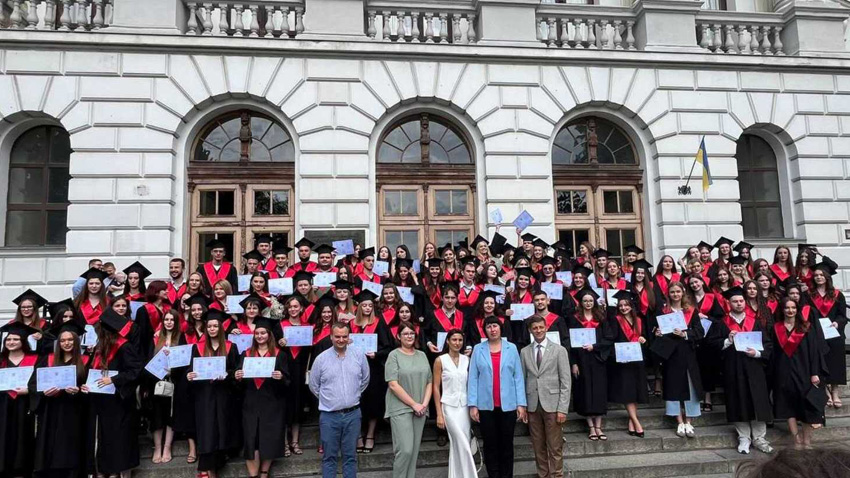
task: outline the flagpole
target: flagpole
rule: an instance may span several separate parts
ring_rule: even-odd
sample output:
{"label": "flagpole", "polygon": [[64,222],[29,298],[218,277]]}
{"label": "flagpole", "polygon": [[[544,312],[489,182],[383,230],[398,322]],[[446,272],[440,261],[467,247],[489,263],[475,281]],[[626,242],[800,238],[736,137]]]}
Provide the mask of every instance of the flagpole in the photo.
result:
{"label": "flagpole", "polygon": [[[679,188],[680,194],[691,194],[688,187],[693,171],[695,167],[697,156],[695,155],[690,172],[689,173],[685,185]],[[701,146],[704,139],[704,134],[700,140],[700,145],[698,148],[698,153]]]}

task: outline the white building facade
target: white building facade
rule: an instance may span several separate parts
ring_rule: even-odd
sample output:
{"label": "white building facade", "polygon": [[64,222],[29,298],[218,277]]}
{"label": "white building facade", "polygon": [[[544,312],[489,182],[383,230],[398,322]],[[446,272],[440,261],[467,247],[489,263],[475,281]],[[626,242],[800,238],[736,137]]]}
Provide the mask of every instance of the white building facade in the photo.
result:
{"label": "white building facade", "polygon": [[[691,0],[644,0],[631,5],[550,4],[527,0],[406,1],[340,0],[195,2],[178,0],[3,0],[0,36],[0,230],[0,312],[13,312],[11,299],[30,287],[54,301],[70,296],[70,284],[94,256],[122,268],[139,259],[158,277],[166,277],[170,257],[204,260],[206,239],[216,236],[231,244],[237,263],[261,231],[293,242],[303,235],[321,240],[355,238],[367,245],[444,243],[495,231],[490,213],[499,208],[507,223],[525,209],[535,218],[529,231],[552,243],[558,238],[575,247],[584,239],[619,254],[632,241],[642,246],[653,263],[666,253],[680,258],[687,246],[724,236],[757,244],[756,256],[770,258],[777,244],[812,243],[842,266],[835,282],[850,285],[850,64],[844,38],[849,8],[834,2],[728,2],[711,10]],[[691,195],[680,195],[703,136],[714,184],[703,193],[700,165],[693,170]],[[515,243],[511,225],[501,231]]]}

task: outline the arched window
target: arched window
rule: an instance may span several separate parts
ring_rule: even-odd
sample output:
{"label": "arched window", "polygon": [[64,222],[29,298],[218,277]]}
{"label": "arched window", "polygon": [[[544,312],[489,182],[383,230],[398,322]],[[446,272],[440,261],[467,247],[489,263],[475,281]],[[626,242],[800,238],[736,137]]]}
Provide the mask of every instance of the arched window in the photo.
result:
{"label": "arched window", "polygon": [[294,228],[294,216],[292,208],[295,150],[292,138],[282,124],[268,116],[253,110],[238,110],[216,118],[204,126],[195,141],[188,170],[189,190],[192,200],[192,264],[209,260],[209,251],[204,244],[213,238],[221,239],[227,246],[227,259],[241,265],[241,254],[254,249],[254,237],[262,233],[272,234],[273,238],[289,242]]}
{"label": "arched window", "polygon": [[462,130],[444,118],[428,113],[423,113],[404,117],[392,124],[382,136],[377,153],[377,181],[380,194],[379,215],[381,243],[393,248],[401,243],[417,249],[416,256],[427,240],[440,245],[450,243],[454,244],[466,238],[472,237],[475,223],[475,169],[470,144]]}
{"label": "arched window", "polygon": [[556,225],[559,240],[563,241],[573,254],[577,254],[579,245],[586,241],[610,251],[613,259],[621,263],[624,248],[632,243],[642,247],[642,173],[634,146],[628,135],[613,122],[597,117],[589,116],[576,119],[565,125],[556,135],[552,148],[553,179],[555,187]]}
{"label": "arched window", "polygon": [[782,214],[782,207],[777,159],[773,149],[764,139],[752,134],[744,134],[738,139],[736,154],[744,236],[748,238],[784,238],[784,226]]}
{"label": "arched window", "polygon": [[62,246],[66,242],[69,174],[69,163],[71,151],[69,135],[63,128],[52,126],[40,126],[28,130],[15,141],[12,148],[9,163],[8,189],[6,219],[5,246],[10,247],[43,246]]}

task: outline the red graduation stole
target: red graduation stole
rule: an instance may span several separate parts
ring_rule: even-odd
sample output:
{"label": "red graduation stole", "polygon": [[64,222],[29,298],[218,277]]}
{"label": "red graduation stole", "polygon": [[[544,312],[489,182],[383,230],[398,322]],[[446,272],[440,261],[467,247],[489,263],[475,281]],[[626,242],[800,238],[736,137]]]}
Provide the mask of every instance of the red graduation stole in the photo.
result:
{"label": "red graduation stole", "polygon": [[635,322],[633,325],[629,323],[625,316],[618,314],[616,317],[621,329],[629,342],[638,342],[642,331],[642,325],[640,317],[635,317]]}
{"label": "red graduation stole", "polygon": [[370,334],[375,333],[379,323],[379,320],[375,320],[370,324],[363,326],[359,326],[353,321],[350,322],[350,325],[352,333],[363,333]]}
{"label": "red graduation stole", "polygon": [[623,278],[619,278],[617,282],[616,287],[612,286],[608,280],[603,281],[600,285],[604,290],[608,290],[614,288],[614,289],[625,290],[628,286],[627,282]]}
{"label": "red graduation stole", "polygon": [[[681,311],[685,319],[686,325],[689,326],[694,314],[695,309],[691,308],[687,309],[682,309]],[[668,314],[674,312],[669,306],[665,306],[663,310],[664,314]]]}
{"label": "red graduation stole", "polygon": [[316,335],[314,333],[313,344],[314,345],[315,345],[322,340],[327,337],[330,336],[331,330],[331,329],[330,325],[326,325],[321,328],[320,332]]}
{"label": "red graduation stole", "polygon": [[99,303],[96,307],[92,307],[90,301],[87,300],[82,302],[80,306],[80,310],[85,320],[88,325],[93,325],[97,323],[103,311],[103,304]]}
{"label": "red graduation stole", "polygon": [[103,363],[101,354],[97,353],[95,354],[93,363],[92,368],[97,369],[101,369],[104,365],[108,367],[109,363],[113,360],[119,349],[128,342],[125,338],[119,337],[108,352],[106,360],[106,364]]}
{"label": "red graduation stole", "polygon": [[[50,354],[49,356],[48,354],[47,366],[49,367],[53,367],[55,362],[55,356],[54,354]],[[81,359],[84,365],[87,365],[89,360],[89,356],[87,355],[81,355]]]}
{"label": "red graduation stole", "polygon": [[578,311],[575,316],[577,320],[583,328],[597,328],[602,323],[595,320],[595,318],[591,318],[590,320],[585,321],[583,311]]}
{"label": "red graduation stole", "polygon": [[703,300],[699,307],[700,313],[707,315],[712,308],[715,302],[715,295],[712,293],[705,293]]}
{"label": "red graduation stole", "polygon": [[143,293],[138,293],[136,294],[127,294],[123,295],[128,302],[144,300],[145,294]]}
{"label": "red graduation stole", "polygon": [[276,267],[273,267],[271,271],[269,271],[268,278],[269,279],[289,278],[294,277],[295,271],[293,267],[288,267],[286,271],[282,275],[278,273]]}
{"label": "red graduation stole", "polygon": [[[198,351],[199,356],[203,357],[205,352],[206,345],[205,334],[202,340],[199,340],[195,345]],[[225,341],[225,346],[226,354],[230,352],[232,345],[231,341]]]}
{"label": "red graduation stole", "polygon": [[172,282],[168,282],[167,285],[168,298],[169,302],[173,305],[186,293],[187,287],[187,282],[185,282],[178,288],[180,289],[175,289]]}
{"label": "red graduation stole", "polygon": [[827,317],[834,304],[838,294],[838,290],[835,290],[831,298],[824,295],[823,296],[816,290],[814,290],[812,300],[815,306],[820,313],[822,317]]}
{"label": "red graduation stole", "polygon": [[[292,324],[288,318],[286,318],[280,322],[282,330],[286,327],[293,326],[300,326],[305,325],[305,322],[299,318],[299,324]],[[302,348],[300,345],[295,347],[287,347],[290,351],[292,358],[296,359],[298,355]]]}
{"label": "red graduation stole", "polygon": [[[14,365],[9,361],[5,360],[0,364],[0,368],[11,368],[35,366],[38,359],[38,354],[25,354],[22,360],[18,365]],[[12,399],[16,398],[18,394],[15,390],[10,390],[6,392]]]}
{"label": "red graduation stole", "polygon": [[797,271],[797,277],[798,281],[806,285],[810,290],[814,289],[813,282],[813,271],[809,268],[806,273],[803,273],[801,269]]}
{"label": "red graduation stole", "polygon": [[739,325],[732,316],[728,314],[724,317],[724,321],[726,325],[730,331],[741,332],[749,332],[753,331],[756,319],[755,315],[748,313],[745,309],[745,318],[743,322],[743,326]]}
{"label": "red graduation stole", "polygon": [[680,274],[676,273],[672,274],[669,280],[661,273],[655,275],[656,281],[662,293],[665,297],[667,296],[669,284],[672,282],[680,280]]}
{"label": "red graduation stole", "polygon": [[453,273],[447,269],[443,272],[443,276],[444,280],[449,282],[458,281],[460,273],[456,269]]}
{"label": "red graduation stole", "polygon": [[382,311],[382,317],[384,321],[385,324],[389,326],[393,321],[393,320],[396,316],[396,310],[392,307],[391,307]]}
{"label": "red graduation stole", "polygon": [[809,322],[811,313],[811,306],[807,304],[801,307],[801,313],[802,317],[805,322]]}
{"label": "red graduation stole", "polygon": [[[252,349],[250,348],[245,351],[245,357],[268,357],[271,355],[268,351],[264,354],[259,353],[254,354]],[[254,378],[253,380],[255,387],[259,390],[263,384],[266,378]],[[278,352],[277,351],[276,346],[274,351]]]}
{"label": "red graduation stole", "polygon": [[443,328],[443,330],[447,332],[453,329],[458,329],[462,330],[463,319],[463,315],[461,311],[456,309],[453,316],[453,321],[449,319],[442,308],[438,308],[434,312],[435,317]]}
{"label": "red graduation stole", "polygon": [[198,335],[194,330],[192,330],[185,334],[187,344],[193,345],[200,343],[205,342],[205,335],[203,334]]}
{"label": "red graduation stole", "polygon": [[441,305],[442,300],[441,295],[441,291],[440,293],[439,287],[436,287],[434,293],[428,296],[432,304],[435,308],[439,308]]}
{"label": "red graduation stole", "polygon": [[212,286],[220,280],[225,280],[230,272],[232,265],[228,262],[223,262],[217,273],[212,262],[208,262],[204,264],[204,270],[208,283]]}
{"label": "red graduation stole", "polygon": [[236,326],[242,333],[243,334],[249,334],[253,335],[253,331],[250,326],[249,324],[239,321],[236,322]]}
{"label": "red graduation stole", "polygon": [[143,305],[147,312],[152,330],[157,330],[160,326],[162,319],[162,315],[171,308],[167,304],[163,303],[163,307],[161,311],[152,303],[147,303]]}
{"label": "red graduation stole", "polygon": [[318,271],[318,265],[316,262],[308,261],[306,265],[299,261],[291,266],[291,269],[296,272],[304,270],[304,271],[312,273]]}
{"label": "red graduation stole", "polygon": [[778,281],[783,281],[791,275],[787,272],[782,271],[778,264],[772,264],[771,266],[770,264],[770,269],[773,273]]}
{"label": "red graduation stole", "polygon": [[481,286],[475,286],[471,292],[467,293],[465,288],[460,287],[460,291],[458,295],[458,307],[470,307],[474,306],[477,302],[481,290]]}
{"label": "red graduation stole", "polygon": [[792,356],[804,338],[804,333],[793,330],[789,336],[784,324],[784,322],[777,322],[774,326],[775,332],[780,345],[783,350],[788,357],[792,357]]}
{"label": "red graduation stole", "polygon": [[559,317],[556,313],[549,312],[544,318],[546,326],[546,330],[549,331],[551,327],[554,323]]}
{"label": "red graduation stole", "polygon": [[646,315],[648,311],[649,303],[648,296],[648,292],[647,288],[645,288],[639,292],[638,294],[638,304],[640,308],[641,314]]}
{"label": "red graduation stole", "polygon": [[271,257],[263,260],[265,262],[260,265],[259,270],[265,271],[270,273],[271,272],[275,270],[276,266],[276,261],[275,261],[273,256]]}
{"label": "red graduation stole", "polygon": [[533,296],[529,290],[524,290],[525,294],[520,299],[517,295],[517,293],[515,290],[511,295],[511,302],[521,304],[529,304],[533,302]]}
{"label": "red graduation stole", "polygon": [[766,300],[766,304],[769,309],[770,309],[771,313],[775,313],[776,310],[778,306],[778,301],[773,298]]}

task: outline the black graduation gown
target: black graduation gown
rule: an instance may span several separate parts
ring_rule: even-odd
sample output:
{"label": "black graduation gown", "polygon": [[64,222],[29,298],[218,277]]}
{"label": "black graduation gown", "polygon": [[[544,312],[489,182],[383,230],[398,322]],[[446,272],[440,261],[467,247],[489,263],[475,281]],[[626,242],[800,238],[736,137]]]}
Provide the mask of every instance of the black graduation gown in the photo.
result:
{"label": "black graduation gown", "polygon": [[[84,468],[85,458],[85,436],[87,409],[87,401],[85,395],[81,393],[70,395],[63,391],[51,398],[41,394],[35,395],[33,406],[35,411],[37,428],[34,451],[34,471],[38,477],[75,476]],[[40,360],[39,367],[48,367],[52,361],[52,355]],[[83,377],[78,377],[78,386],[83,384]]]}
{"label": "black graduation gown", "polygon": [[818,312],[817,316],[827,318],[838,324],[839,337],[826,340],[829,350],[825,358],[828,375],[824,378],[824,383],[832,385],[843,385],[847,383],[846,370],[846,360],[845,343],[846,339],[845,330],[848,321],[846,311],[846,299],[842,292],[836,290],[836,297],[831,301],[823,301],[816,289],[811,291],[811,301]]}
{"label": "black graduation gown", "polygon": [[[123,342],[118,347],[108,364],[107,369],[120,372],[111,379],[116,388],[116,394],[111,395],[88,393],[89,411],[87,442],[88,470],[92,473],[115,474],[137,467],[139,463],[139,453],[138,432],[139,416],[136,406],[136,388],[141,371],[144,365],[143,360],[137,353],[137,347],[130,342]],[[91,368],[102,369],[95,355]]]}
{"label": "black graduation gown", "polygon": [[[143,404],[143,408],[148,418],[149,429],[151,432],[165,428],[174,426],[174,413],[175,407],[173,403],[176,394],[176,390],[172,397],[156,396],[154,394],[155,387],[159,379],[146,370],[142,375],[141,388],[146,394]],[[184,381],[188,367],[182,367],[171,371],[163,380],[174,383],[181,380],[180,375]],[[147,354],[145,363],[149,362],[156,353],[154,344],[152,340]],[[180,333],[178,339],[177,345],[186,345],[184,334]],[[181,394],[185,395],[184,390],[181,389]]]}
{"label": "black graduation gown", "polygon": [[[761,327],[756,319],[750,330],[745,319],[743,325],[750,331],[761,331],[763,348],[759,358],[751,358],[744,352],[738,352],[733,344],[722,351],[724,388],[726,416],[728,422],[746,422],[753,421],[772,422],[772,408],[770,400],[770,390],[767,379],[767,368],[770,362],[772,354],[777,352],[773,347],[770,329],[772,322],[765,327]],[[717,327],[720,347],[730,333],[730,329],[724,319],[711,327]],[[734,322],[730,316],[729,321]]]}
{"label": "black graduation gown", "polygon": [[651,347],[652,351],[662,359],[663,397],[664,401],[690,401],[689,375],[696,392],[697,399],[701,399],[704,393],[695,350],[696,345],[704,336],[704,331],[698,316],[693,308],[685,312],[686,322],[689,315],[691,316],[686,333],[687,339],[678,337],[671,333],[655,339]]}
{"label": "black graduation gown", "polygon": [[[34,371],[29,383],[29,394],[19,395],[12,391],[0,392],[0,468],[4,476],[29,476],[33,468],[34,454],[35,416],[30,413],[32,401],[35,394],[35,379],[36,375]],[[35,366],[38,358],[36,354],[27,354],[20,364],[0,363],[0,368],[15,368],[23,366]]]}
{"label": "black graduation gown", "polygon": [[[616,358],[616,350],[610,354],[608,365],[608,402],[624,404],[635,403],[647,403],[649,399],[647,385],[647,376],[645,362],[617,363]],[[613,333],[613,343],[630,342],[616,316],[609,320],[609,326]],[[640,325],[640,337],[647,338],[647,328],[644,320],[638,317]],[[646,358],[646,343],[641,347]]]}
{"label": "black graduation gown", "polygon": [[[139,349],[142,355],[150,359],[148,355],[153,349],[153,338],[155,334],[157,326],[161,323],[163,312],[150,303],[147,303],[139,308],[134,322],[138,329],[138,343]],[[153,309],[153,313],[149,312],[148,308]],[[155,327],[152,321],[158,325]]]}
{"label": "black graduation gown", "polygon": [[[571,365],[578,365],[579,373],[578,379],[573,375],[573,395],[574,411],[583,416],[607,415],[608,390],[607,361],[610,354],[613,342],[613,332],[604,319],[596,328],[596,344],[590,352],[580,348],[572,348],[568,340],[561,343],[567,346]],[[584,328],[574,315],[568,320],[568,328]]]}
{"label": "black graduation gown", "polygon": [[366,358],[370,371],[370,378],[369,383],[361,396],[360,403],[363,421],[371,419],[382,419],[385,411],[385,401],[388,385],[384,378],[385,363],[389,354],[397,345],[395,340],[392,336],[390,329],[384,322],[380,315],[376,315],[376,323],[373,328],[367,328],[363,331],[359,331],[352,321],[353,331],[364,333],[377,333],[378,345],[374,358]]}
{"label": "black graduation gown", "polygon": [[[510,316],[506,318],[510,319],[510,327],[512,330],[512,341],[516,346],[519,351],[531,342],[526,324],[526,320],[512,320]],[[510,309],[512,304],[516,303],[527,304],[533,304],[533,294],[530,288],[520,300],[516,300],[513,293],[511,294],[506,294],[504,306],[505,310]]]}
{"label": "black graduation gown", "polygon": [[[223,274],[220,268],[217,273],[214,269],[211,262],[198,264],[196,271],[201,274],[206,289],[212,296],[213,286],[216,281],[215,277],[227,280],[231,285],[233,292],[238,291],[238,276],[236,268],[232,263],[223,262],[222,267],[228,267],[227,273]],[[207,273],[207,264],[209,264],[213,274],[215,274],[211,280],[210,276]]]}
{"label": "black graduation gown", "polygon": [[[452,316],[446,318],[442,308],[434,308],[426,317],[424,327],[420,329],[422,349],[425,351],[431,365],[432,365],[439,353],[433,354],[427,346],[427,342],[431,342],[437,347],[438,343],[437,337],[439,332],[447,332],[456,325],[463,332],[467,327],[466,323],[471,319],[457,309]],[[443,323],[445,321],[454,325],[450,327]],[[437,317],[445,317],[442,321]],[[466,344],[474,346],[476,344]]]}
{"label": "black graduation gown", "polygon": [[[287,354],[279,352],[275,359],[275,370],[281,372],[283,376],[281,380],[244,378],[240,383],[244,392],[242,409],[243,455],[244,459],[254,459],[255,451],[259,451],[260,460],[272,460],[283,456],[286,441],[285,437],[286,423],[286,388],[290,385],[289,380],[287,363]],[[250,349],[240,356],[239,369],[242,369],[245,358],[252,355]]]}
{"label": "black graduation gown", "polygon": [[[226,357],[227,378],[220,380],[194,380],[190,382],[194,401],[197,453],[201,455],[208,454],[219,454],[238,449],[242,441],[241,411],[240,400],[240,388],[235,384],[234,375],[239,363],[239,357],[236,346],[227,341],[228,349]],[[194,345],[192,358],[203,357],[202,352],[206,347],[203,343]]]}
{"label": "black graduation gown", "polygon": [[[170,371],[171,379],[174,385],[173,402],[172,425],[174,431],[185,435],[190,438],[195,438],[195,428],[194,398],[192,392],[193,387],[187,378],[187,374],[191,371],[191,362],[188,366],[173,368]],[[187,345],[186,333],[180,335],[179,345]]]}
{"label": "black graduation gown", "polygon": [[[467,320],[464,334],[466,345],[473,347],[482,342],[482,339],[486,339],[486,332],[484,332],[483,321],[484,323],[485,318],[479,318],[481,319]],[[502,323],[502,337],[512,342],[512,332],[509,320],[503,316],[498,318],[503,321]]]}
{"label": "black graduation gown", "polygon": [[[638,298],[635,310],[637,314],[643,321],[643,325],[646,331],[647,346],[651,346],[655,338],[654,331],[657,327],[657,320],[656,322],[657,311],[661,309],[664,303],[664,299],[661,294],[658,288],[653,283],[652,290],[643,291],[647,294],[645,302],[643,292],[638,292],[632,283],[628,289],[639,297]],[[644,353],[644,359],[645,367],[651,371],[655,371],[660,364],[660,359],[654,353]],[[654,306],[650,307],[648,298],[648,294],[653,294],[654,302]],[[644,302],[646,308],[644,311]]]}
{"label": "black graduation gown", "polygon": [[[723,321],[724,312],[717,295],[707,292],[702,301],[695,304],[695,308],[708,317],[712,324],[707,331],[704,338],[696,343],[696,353],[703,390],[707,392],[712,392],[724,382],[722,377],[723,367],[720,347],[716,346],[717,338],[724,338],[718,325]],[[695,315],[694,320],[700,318]]]}
{"label": "black graduation gown", "polygon": [[783,338],[789,338],[795,335],[788,332],[783,323],[777,323],[770,334],[774,351],[770,365],[772,371],[771,375],[773,382],[771,386],[774,404],[774,415],[776,419],[783,419],[794,418],[804,423],[813,424],[825,422],[824,408],[813,405],[807,398],[808,393],[821,397],[822,403],[826,403],[825,392],[825,387],[823,383],[818,387],[814,387],[811,383],[811,376],[819,374],[818,348],[815,334],[812,328],[802,336],[799,344],[789,356],[783,347],[778,334],[783,334]]}
{"label": "black graduation gown", "polygon": [[[312,395],[306,385],[308,363],[312,361],[311,357],[315,355],[312,346],[303,346],[299,347],[284,347],[281,353],[288,354],[286,364],[289,378],[290,386],[286,387],[286,425],[301,424],[305,418],[305,406]],[[283,322],[289,322],[288,317],[281,322],[277,323],[273,332],[276,342],[284,337]],[[310,325],[306,321],[302,321],[301,326]]]}

